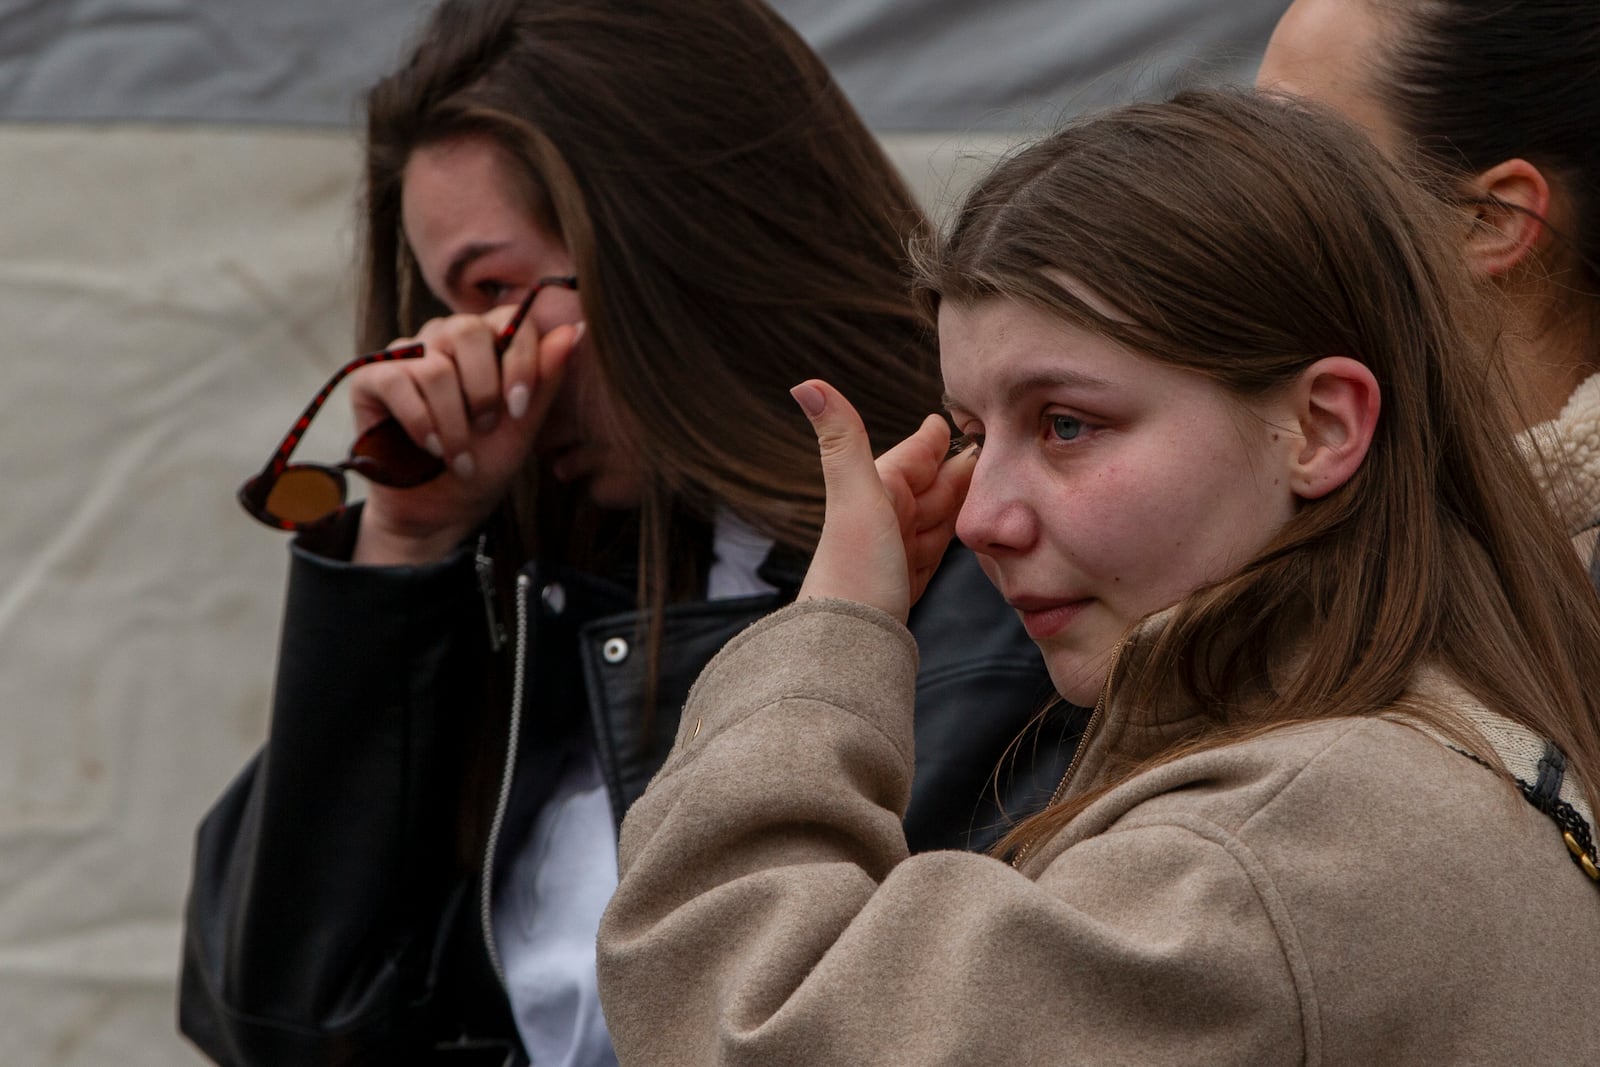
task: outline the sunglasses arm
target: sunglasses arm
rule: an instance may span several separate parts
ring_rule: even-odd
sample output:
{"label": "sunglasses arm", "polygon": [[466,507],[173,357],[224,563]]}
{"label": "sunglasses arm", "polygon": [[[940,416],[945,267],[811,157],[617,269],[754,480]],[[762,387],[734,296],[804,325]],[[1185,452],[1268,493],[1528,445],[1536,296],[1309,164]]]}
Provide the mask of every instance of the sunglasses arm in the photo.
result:
{"label": "sunglasses arm", "polygon": [[283,471],[313,419],[323,406],[331,393],[344,378],[355,371],[371,364],[397,360],[417,358],[424,354],[424,345],[417,343],[371,352],[355,358],[335,372],[308,404],[291,427],[257,477],[275,477]]}

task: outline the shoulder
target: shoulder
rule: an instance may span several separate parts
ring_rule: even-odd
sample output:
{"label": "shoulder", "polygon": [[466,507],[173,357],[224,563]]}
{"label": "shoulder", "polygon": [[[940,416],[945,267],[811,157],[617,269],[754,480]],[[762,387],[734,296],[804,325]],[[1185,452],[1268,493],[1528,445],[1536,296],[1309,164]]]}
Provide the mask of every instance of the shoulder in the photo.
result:
{"label": "shoulder", "polygon": [[1485,804],[1515,795],[1501,778],[1409,725],[1385,718],[1343,718],[1281,727],[1236,744],[1202,751],[1167,764],[1119,788],[1146,792],[1140,817],[1159,817],[1168,810],[1188,809],[1202,812],[1230,832],[1245,833],[1286,817],[1302,823],[1320,819],[1349,828],[1392,818],[1397,808],[1434,820],[1483,821]]}
{"label": "shoulder", "polygon": [[1423,843],[1467,834],[1481,841],[1485,835],[1527,835],[1538,818],[1503,778],[1409,726],[1386,718],[1343,718],[1279,727],[1240,742],[1188,754],[1129,778],[1107,791],[1034,857],[1041,866],[1076,843],[1099,834],[1162,824],[1180,825],[1213,838],[1235,840],[1266,853],[1280,852],[1290,864],[1313,853],[1336,863],[1355,854],[1401,856],[1432,847]]}
{"label": "shoulder", "polygon": [[1277,897],[1304,922],[1337,939],[1346,924],[1370,922],[1365,910],[1376,905],[1447,937],[1484,923],[1484,908],[1514,925],[1527,917],[1529,894],[1545,899],[1559,912],[1578,904],[1592,911],[1593,888],[1571,863],[1558,832],[1505,778],[1403,722],[1380,718],[1348,718],[1281,727],[1240,743],[1195,753],[1136,776],[1107,793],[1067,828],[1049,851],[1055,856],[1090,837],[1149,827],[1179,827],[1250,857]]}

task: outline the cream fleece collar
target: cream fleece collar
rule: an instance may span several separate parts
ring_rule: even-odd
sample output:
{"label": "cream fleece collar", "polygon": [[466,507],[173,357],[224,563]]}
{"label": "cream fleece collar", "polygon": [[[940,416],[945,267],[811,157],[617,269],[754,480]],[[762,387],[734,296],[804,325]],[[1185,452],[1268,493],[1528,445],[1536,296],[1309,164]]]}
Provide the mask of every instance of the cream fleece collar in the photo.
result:
{"label": "cream fleece collar", "polygon": [[1572,537],[1600,523],[1600,373],[1586,380],[1575,389],[1556,418],[1533,427],[1518,437],[1518,444],[1540,488]]}
{"label": "cream fleece collar", "polygon": [[[1545,739],[1521,724],[1489,709],[1438,668],[1422,668],[1411,686],[1413,694],[1454,713],[1487,744],[1504,767],[1515,778],[1530,784],[1539,778],[1539,764],[1545,753]],[[1570,772],[1563,780],[1558,798],[1568,803],[1594,828],[1594,818],[1581,784]],[[1403,713],[1392,713],[1384,717],[1404,722],[1450,748],[1459,750],[1457,743],[1420,721]],[[1472,753],[1481,758],[1485,753]]]}

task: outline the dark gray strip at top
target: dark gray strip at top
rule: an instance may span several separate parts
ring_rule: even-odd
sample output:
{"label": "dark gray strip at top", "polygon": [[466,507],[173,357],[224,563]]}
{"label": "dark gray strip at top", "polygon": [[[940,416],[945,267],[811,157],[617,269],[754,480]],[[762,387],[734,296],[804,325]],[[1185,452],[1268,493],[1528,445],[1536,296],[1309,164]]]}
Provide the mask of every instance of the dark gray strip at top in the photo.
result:
{"label": "dark gray strip at top", "polygon": [[[780,0],[774,5],[824,56],[871,126],[881,131],[1005,130],[1049,124],[1062,113],[1164,91],[1179,82],[1249,80],[1283,0]],[[0,0],[0,121],[150,121],[348,125],[358,121],[361,90],[395,64],[433,0]]]}

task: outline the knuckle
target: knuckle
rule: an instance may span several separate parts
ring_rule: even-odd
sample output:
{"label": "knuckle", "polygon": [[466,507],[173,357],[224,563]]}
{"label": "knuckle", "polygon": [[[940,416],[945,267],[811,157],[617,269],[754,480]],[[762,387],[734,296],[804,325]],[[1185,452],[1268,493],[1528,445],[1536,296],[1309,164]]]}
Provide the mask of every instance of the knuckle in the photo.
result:
{"label": "knuckle", "polygon": [[417,331],[415,340],[428,344],[433,343],[439,338],[447,333],[449,318],[435,318],[425,322]]}
{"label": "knuckle", "polygon": [[454,336],[464,341],[473,341],[492,336],[493,330],[484,317],[476,315],[460,314],[451,317],[450,322]]}
{"label": "knuckle", "polygon": [[457,380],[457,371],[454,362],[442,356],[436,359],[431,352],[428,356],[414,363],[413,373],[418,384],[425,388],[441,388],[452,385]]}

